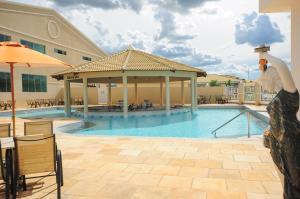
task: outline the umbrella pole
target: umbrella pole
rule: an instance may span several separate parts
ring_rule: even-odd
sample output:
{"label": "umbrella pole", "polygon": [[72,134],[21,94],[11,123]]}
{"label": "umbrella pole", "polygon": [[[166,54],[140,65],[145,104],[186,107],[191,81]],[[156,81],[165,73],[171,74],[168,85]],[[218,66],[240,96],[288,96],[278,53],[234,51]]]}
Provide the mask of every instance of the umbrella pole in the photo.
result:
{"label": "umbrella pole", "polygon": [[12,106],[12,114],[13,130],[13,137],[15,137],[15,103],[14,88],[14,66],[13,64],[15,63],[9,63],[10,65],[10,69],[11,85],[11,90]]}

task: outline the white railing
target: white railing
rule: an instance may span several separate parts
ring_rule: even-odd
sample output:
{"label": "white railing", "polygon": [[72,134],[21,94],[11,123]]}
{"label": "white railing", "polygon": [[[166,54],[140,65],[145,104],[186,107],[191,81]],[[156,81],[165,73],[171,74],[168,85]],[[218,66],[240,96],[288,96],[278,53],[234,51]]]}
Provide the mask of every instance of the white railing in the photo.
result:
{"label": "white railing", "polygon": [[244,99],[244,101],[255,101],[256,96],[255,93],[255,86],[251,85],[252,86],[245,86],[244,89],[245,94]]}

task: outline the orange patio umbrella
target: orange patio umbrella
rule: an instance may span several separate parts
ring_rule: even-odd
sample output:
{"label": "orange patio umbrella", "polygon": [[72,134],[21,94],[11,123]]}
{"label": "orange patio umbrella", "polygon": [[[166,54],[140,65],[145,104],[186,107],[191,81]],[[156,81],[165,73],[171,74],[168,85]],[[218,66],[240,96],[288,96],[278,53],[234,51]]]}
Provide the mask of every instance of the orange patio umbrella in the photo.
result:
{"label": "orange patio umbrella", "polygon": [[11,88],[12,108],[13,135],[14,137],[15,135],[15,108],[14,85],[14,66],[40,67],[63,66],[71,66],[61,61],[49,56],[30,49],[25,46],[20,44],[16,42],[0,42],[0,66],[2,67],[8,64],[10,67]]}

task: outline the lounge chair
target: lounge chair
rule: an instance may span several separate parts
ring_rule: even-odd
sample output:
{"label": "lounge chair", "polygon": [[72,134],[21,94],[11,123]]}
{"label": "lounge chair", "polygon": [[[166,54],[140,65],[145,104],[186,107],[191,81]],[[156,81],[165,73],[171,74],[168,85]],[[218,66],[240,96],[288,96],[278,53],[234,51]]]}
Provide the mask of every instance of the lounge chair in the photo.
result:
{"label": "lounge chair", "polygon": [[117,106],[122,110],[123,110],[124,102],[123,100],[118,100]]}
{"label": "lounge chair", "polygon": [[45,121],[38,121],[24,122],[24,135],[31,135],[42,134],[49,135],[53,134],[53,121],[47,120],[43,120]]}
{"label": "lounge chair", "polygon": [[[4,162],[5,158],[2,154],[1,152],[0,155],[0,184],[4,184],[5,186],[5,198],[8,199],[9,199],[10,191],[10,185],[9,181],[10,171],[10,166],[6,164],[6,168],[4,165]],[[1,141],[0,143],[0,150],[1,148]]]}
{"label": "lounge chair", "polygon": [[6,104],[6,108],[9,109],[7,108],[11,109],[12,107],[12,101],[10,100],[8,100]]}
{"label": "lounge chair", "polygon": [[144,100],[143,107],[145,109],[152,108],[153,106],[151,101],[149,100]]}
{"label": "lounge chair", "polygon": [[6,106],[4,102],[5,101],[0,101],[0,110],[5,110]]}
{"label": "lounge chair", "polygon": [[[57,192],[57,198],[60,199],[61,197],[61,186],[63,186],[63,180],[62,159],[61,152],[57,149],[55,141],[55,134],[51,135],[36,135],[20,137],[15,137],[15,167],[14,178],[13,183],[16,188],[19,180],[23,181],[22,182],[23,189],[25,192],[27,188],[26,183],[26,179],[37,178],[42,178],[52,176],[56,176]],[[16,198],[17,192],[14,188],[14,198]],[[42,176],[35,176],[42,173]]]}

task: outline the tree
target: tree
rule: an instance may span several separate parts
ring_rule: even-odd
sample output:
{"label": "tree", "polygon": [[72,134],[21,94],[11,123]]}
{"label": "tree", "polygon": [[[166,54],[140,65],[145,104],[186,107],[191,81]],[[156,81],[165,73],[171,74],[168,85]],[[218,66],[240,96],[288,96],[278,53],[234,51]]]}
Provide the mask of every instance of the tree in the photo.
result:
{"label": "tree", "polygon": [[231,86],[231,80],[228,80],[225,84],[225,86]]}
{"label": "tree", "polygon": [[219,84],[217,80],[211,80],[209,84],[211,88],[212,87],[219,86]]}

